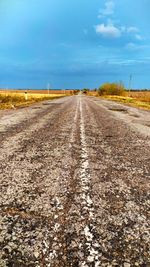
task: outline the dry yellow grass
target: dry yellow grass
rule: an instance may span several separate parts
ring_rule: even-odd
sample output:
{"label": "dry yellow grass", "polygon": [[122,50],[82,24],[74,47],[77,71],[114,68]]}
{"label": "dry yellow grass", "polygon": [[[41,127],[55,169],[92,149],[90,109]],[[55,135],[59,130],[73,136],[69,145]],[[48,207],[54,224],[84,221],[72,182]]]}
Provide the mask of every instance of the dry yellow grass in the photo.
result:
{"label": "dry yellow grass", "polygon": [[[150,99],[148,99],[147,93],[144,97],[144,93],[141,97],[141,94],[138,95],[138,91],[135,98],[135,93],[134,95],[134,99],[132,96],[131,98],[131,94],[128,96],[113,96],[109,95],[102,98],[104,98],[110,100],[111,100],[123,103],[131,106],[135,106],[136,107],[145,109],[150,110]],[[133,94],[132,95],[133,97]]]}
{"label": "dry yellow grass", "polygon": [[67,94],[53,94],[39,93],[30,91],[30,93],[26,93],[25,91],[18,92],[20,91],[0,91],[0,109],[16,108],[17,107],[23,106],[27,106],[33,103],[46,100],[50,100],[61,97],[65,96]]}
{"label": "dry yellow grass", "polygon": [[96,92],[88,92],[88,95],[91,96],[96,96],[101,98],[115,101],[123,103],[128,105],[137,107],[145,109],[150,110],[150,91],[133,91],[131,92],[125,91],[123,96],[112,95],[108,95],[98,96],[98,93]]}
{"label": "dry yellow grass", "polygon": [[98,93],[95,91],[89,91],[87,94],[87,95],[92,96],[98,96]]}
{"label": "dry yellow grass", "polygon": [[133,92],[129,92],[128,95],[128,96],[136,99],[143,102],[147,102],[150,103],[150,91],[142,91],[136,92],[138,91],[135,92],[131,91]]}

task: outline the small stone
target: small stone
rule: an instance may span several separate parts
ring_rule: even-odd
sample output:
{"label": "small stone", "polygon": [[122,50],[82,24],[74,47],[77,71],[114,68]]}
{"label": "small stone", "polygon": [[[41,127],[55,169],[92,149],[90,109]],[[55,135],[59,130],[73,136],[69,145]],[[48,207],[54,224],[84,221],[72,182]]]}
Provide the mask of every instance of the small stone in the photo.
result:
{"label": "small stone", "polygon": [[126,262],[124,263],[124,267],[130,267],[130,264]]}
{"label": "small stone", "polygon": [[94,256],[88,256],[87,261],[92,263],[93,261],[94,263]]}
{"label": "small stone", "polygon": [[34,255],[37,259],[39,257],[39,253],[40,252],[36,251],[35,250]]}
{"label": "small stone", "polygon": [[78,247],[77,246],[76,242],[74,241],[71,242],[71,247],[74,248]]}

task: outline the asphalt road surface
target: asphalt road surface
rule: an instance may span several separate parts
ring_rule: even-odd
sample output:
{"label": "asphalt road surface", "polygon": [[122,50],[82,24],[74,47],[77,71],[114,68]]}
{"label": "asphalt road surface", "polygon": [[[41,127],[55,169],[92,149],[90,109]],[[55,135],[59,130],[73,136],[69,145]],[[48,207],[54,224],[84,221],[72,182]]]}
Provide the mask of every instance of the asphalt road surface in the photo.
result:
{"label": "asphalt road surface", "polygon": [[36,104],[30,107],[17,110],[5,111],[0,111],[0,255],[0,267],[110,267],[114,266],[119,267],[150,266],[150,225],[149,214],[150,200],[149,196],[150,160],[150,112],[137,109],[97,98],[79,95]]}

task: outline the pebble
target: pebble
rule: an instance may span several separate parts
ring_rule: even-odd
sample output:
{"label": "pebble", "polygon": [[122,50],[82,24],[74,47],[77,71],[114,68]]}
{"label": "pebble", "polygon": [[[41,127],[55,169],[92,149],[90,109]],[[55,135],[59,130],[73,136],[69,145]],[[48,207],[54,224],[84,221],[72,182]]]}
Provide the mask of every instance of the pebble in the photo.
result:
{"label": "pebble", "polygon": [[94,256],[88,256],[87,261],[90,262],[94,262]]}
{"label": "pebble", "polygon": [[40,252],[36,251],[35,250],[34,255],[37,259],[39,257],[39,253]]}

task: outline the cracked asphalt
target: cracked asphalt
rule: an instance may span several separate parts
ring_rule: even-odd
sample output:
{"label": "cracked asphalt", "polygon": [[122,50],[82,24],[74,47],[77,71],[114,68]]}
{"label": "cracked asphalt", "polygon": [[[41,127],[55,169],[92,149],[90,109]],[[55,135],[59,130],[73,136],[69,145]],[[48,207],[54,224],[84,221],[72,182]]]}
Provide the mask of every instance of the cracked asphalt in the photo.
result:
{"label": "cracked asphalt", "polygon": [[6,111],[0,111],[0,255],[0,267],[111,267],[132,267],[137,266],[150,267],[150,198],[149,194],[150,190],[150,112],[97,98],[78,95],[40,103],[22,109]]}

